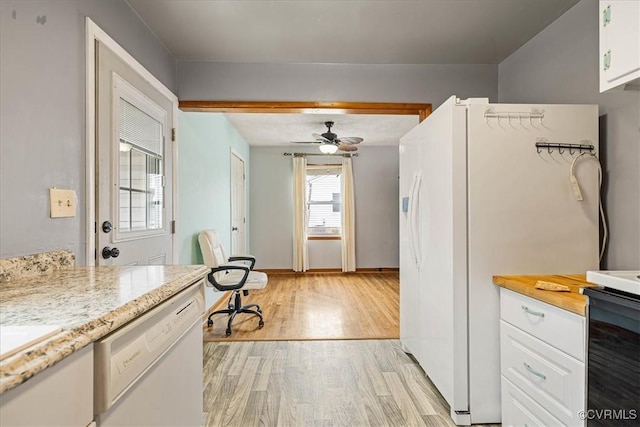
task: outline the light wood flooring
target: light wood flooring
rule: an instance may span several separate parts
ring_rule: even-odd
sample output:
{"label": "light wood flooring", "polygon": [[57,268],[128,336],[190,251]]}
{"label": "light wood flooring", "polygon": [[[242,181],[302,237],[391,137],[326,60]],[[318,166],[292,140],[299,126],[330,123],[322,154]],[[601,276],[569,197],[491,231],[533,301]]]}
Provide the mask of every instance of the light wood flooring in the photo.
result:
{"label": "light wood flooring", "polygon": [[416,363],[402,351],[399,340],[343,340],[337,341],[221,342],[204,343],[205,378],[204,405],[206,416],[205,426],[384,426],[454,426],[450,418],[447,404]]}
{"label": "light wood flooring", "polygon": [[[245,314],[238,315],[232,324],[232,336],[226,337],[227,316],[223,314],[214,316],[214,325],[210,328],[204,327],[204,340],[208,341],[319,340],[346,339],[399,339],[399,284],[398,271],[374,273],[316,273],[294,274],[270,274],[267,287],[262,290],[251,290],[249,296],[242,298],[243,305],[254,303],[260,304],[263,312],[265,325],[262,329],[258,329],[258,320],[256,316]],[[225,308],[227,302],[225,298],[221,308]]]}
{"label": "light wood flooring", "polygon": [[409,426],[454,426],[450,418],[448,405],[414,360],[403,352],[398,339],[368,340],[362,338],[399,338],[398,272],[358,274],[270,274],[268,287],[243,298],[243,304],[260,303],[265,316],[265,327],[257,330],[257,318],[245,314],[235,321],[231,337],[225,337],[226,315],[217,315],[213,328],[205,328],[204,352],[204,394],[205,426]]}

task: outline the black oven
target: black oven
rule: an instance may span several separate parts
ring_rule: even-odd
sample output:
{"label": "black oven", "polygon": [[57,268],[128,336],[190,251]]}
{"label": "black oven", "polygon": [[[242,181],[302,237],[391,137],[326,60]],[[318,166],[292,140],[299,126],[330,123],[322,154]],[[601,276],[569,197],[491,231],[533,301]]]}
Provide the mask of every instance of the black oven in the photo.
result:
{"label": "black oven", "polygon": [[640,426],[640,296],[608,288],[602,289],[584,289],[583,293],[588,296],[587,400],[587,411],[581,416],[587,420],[588,427],[603,426]]}

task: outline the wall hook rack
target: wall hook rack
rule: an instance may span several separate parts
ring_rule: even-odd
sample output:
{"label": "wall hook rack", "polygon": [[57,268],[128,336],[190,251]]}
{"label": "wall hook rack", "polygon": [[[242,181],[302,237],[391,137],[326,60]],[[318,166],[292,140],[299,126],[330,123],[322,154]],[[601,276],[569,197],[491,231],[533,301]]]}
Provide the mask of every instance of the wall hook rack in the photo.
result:
{"label": "wall hook rack", "polygon": [[557,143],[552,143],[545,141],[539,141],[535,143],[536,150],[540,154],[546,149],[549,154],[553,153],[553,149],[557,149],[561,155],[565,152],[564,150],[568,149],[571,156],[575,153],[589,152],[592,153],[595,149],[594,145],[590,144],[579,144]]}
{"label": "wall hook rack", "polygon": [[494,118],[498,120],[499,123],[501,119],[507,119],[511,123],[512,119],[517,119],[522,125],[522,120],[524,119],[528,120],[531,124],[534,119],[538,120],[542,123],[544,116],[544,111],[542,110],[533,109],[528,112],[497,112],[492,109],[487,109],[484,114],[484,117],[487,122],[490,118]]}

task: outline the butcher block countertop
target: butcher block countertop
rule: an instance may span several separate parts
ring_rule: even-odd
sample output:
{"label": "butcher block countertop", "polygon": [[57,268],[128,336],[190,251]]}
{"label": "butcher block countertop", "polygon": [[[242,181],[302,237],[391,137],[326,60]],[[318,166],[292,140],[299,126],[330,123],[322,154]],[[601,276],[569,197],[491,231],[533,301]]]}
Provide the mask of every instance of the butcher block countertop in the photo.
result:
{"label": "butcher block countertop", "polygon": [[[533,275],[511,276],[493,276],[493,281],[496,285],[550,304],[585,317],[587,299],[584,295],[580,294],[580,289],[587,287],[598,287],[598,285],[587,282],[584,274],[578,275]],[[538,280],[569,286],[570,292],[560,292],[536,289],[535,285]]]}
{"label": "butcher block countertop", "polygon": [[204,277],[210,269],[204,266],[129,266],[125,267],[73,267],[0,283],[0,328],[36,325],[55,325],[61,330],[54,335],[30,346],[0,361],[0,394],[19,385],[35,375],[136,318]]}

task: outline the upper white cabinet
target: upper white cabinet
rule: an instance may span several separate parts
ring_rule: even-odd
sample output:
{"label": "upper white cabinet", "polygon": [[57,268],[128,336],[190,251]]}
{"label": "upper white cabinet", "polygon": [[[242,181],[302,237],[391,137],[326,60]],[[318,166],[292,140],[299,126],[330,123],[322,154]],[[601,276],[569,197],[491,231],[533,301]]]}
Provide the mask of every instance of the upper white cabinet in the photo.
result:
{"label": "upper white cabinet", "polygon": [[640,0],[600,0],[599,26],[600,76],[600,93],[615,88],[622,88],[633,80],[640,79]]}

